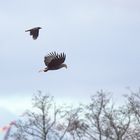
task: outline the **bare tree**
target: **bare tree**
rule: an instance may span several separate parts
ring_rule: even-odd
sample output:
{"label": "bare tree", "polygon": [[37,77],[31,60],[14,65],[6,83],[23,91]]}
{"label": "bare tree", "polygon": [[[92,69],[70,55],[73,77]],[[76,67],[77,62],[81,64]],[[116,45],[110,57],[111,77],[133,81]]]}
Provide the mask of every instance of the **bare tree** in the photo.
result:
{"label": "bare tree", "polygon": [[87,130],[86,131],[86,136],[89,138],[87,139],[98,140],[103,140],[104,137],[106,137],[105,130],[106,132],[106,122],[105,115],[104,111],[107,106],[108,105],[110,100],[109,97],[107,97],[103,91],[101,91],[91,97],[91,102],[90,104],[85,106],[85,119],[86,117],[85,121],[88,126],[89,126]]}
{"label": "bare tree", "polygon": [[140,124],[140,88],[138,92],[134,92],[131,90],[130,89],[131,95],[130,96],[126,96],[128,100],[128,104],[132,113],[135,115],[135,119],[136,118],[138,123]]}
{"label": "bare tree", "polygon": [[60,140],[62,140],[63,139],[65,134],[67,135],[68,139],[79,140],[77,139],[81,140],[83,136],[83,128],[84,130],[86,126],[87,127],[85,124],[83,118],[82,120],[83,110],[81,107],[74,108],[70,107],[64,107],[66,108],[63,113],[64,113],[63,117],[64,115],[63,123],[61,123],[62,127],[61,127],[63,130],[63,134],[61,130],[62,136],[61,134]]}
{"label": "bare tree", "polygon": [[[54,138],[56,135],[56,134],[53,129],[53,128],[56,124],[56,120],[59,118],[59,114],[61,111],[60,109],[56,108],[56,106],[53,100],[53,97],[51,97],[47,95],[42,95],[41,91],[38,91],[38,94],[34,96],[32,100],[33,106],[33,110],[29,110],[24,113],[24,117],[21,122],[20,120],[17,124],[17,128],[19,132],[20,130],[20,134],[24,134],[23,133],[29,137],[31,137],[35,139],[41,140],[45,140],[52,136],[52,134]],[[17,134],[16,133],[11,136],[17,136]]]}
{"label": "bare tree", "polygon": [[109,135],[109,139],[114,140],[127,140],[126,138],[128,133],[127,133],[130,127],[131,119],[131,115],[129,109],[125,107],[119,107],[118,109],[114,109],[113,107],[109,109],[111,110],[109,111],[108,109],[105,114],[105,115],[108,122],[108,127],[109,127],[111,131],[110,130],[111,134],[110,132],[111,135]]}
{"label": "bare tree", "polygon": [[133,91],[129,88],[128,88],[131,94],[129,95],[125,95],[125,98],[126,96],[128,102],[127,106],[128,106],[131,112],[131,116],[132,120],[131,123],[132,121],[132,126],[129,131],[128,134],[128,140],[139,140],[140,138],[140,88],[139,90],[135,92]]}
{"label": "bare tree", "polygon": [[91,102],[90,104],[86,106],[86,111],[84,112],[88,112],[85,114],[86,120],[84,121],[86,121],[89,127],[88,128],[86,131],[87,137],[92,140],[125,140],[126,138],[127,132],[129,129],[131,121],[131,114],[129,109],[127,106],[123,107],[114,107],[113,103],[111,103],[111,99],[109,94],[105,94],[102,90],[95,95],[91,97]]}
{"label": "bare tree", "polygon": [[12,139],[13,138],[15,140],[28,140],[28,135],[25,133],[24,128],[22,125],[23,122],[19,120],[20,121],[16,122],[16,124],[14,130],[12,128],[13,133],[10,135]]}
{"label": "bare tree", "polygon": [[32,110],[29,110],[25,112],[23,119],[19,120],[16,124],[16,126],[11,136],[15,140],[28,140],[32,139],[37,140],[67,140],[71,139],[72,140],[140,140],[140,95],[137,93],[133,93],[129,96],[127,96],[127,100],[126,104],[117,107],[113,104],[111,99],[112,99],[109,93],[105,93],[101,91],[91,97],[90,103],[86,104],[78,105],[78,107],[74,107],[65,105],[60,107],[56,106],[55,101],[54,103],[53,97],[47,95],[43,95],[40,90],[37,95],[33,96],[32,102],[33,106]]}
{"label": "bare tree", "polygon": [[140,140],[140,128],[135,125],[133,126],[131,126],[128,130],[125,137],[125,140]]}
{"label": "bare tree", "polygon": [[74,108],[70,106],[66,106],[56,107],[55,103],[54,102],[53,97],[47,95],[43,95],[40,90],[39,92],[38,90],[38,94],[34,96],[32,100],[33,108],[32,110],[28,110],[24,113],[24,117],[16,123],[16,131],[14,128],[13,134],[12,132],[11,137],[15,140],[27,140],[31,139],[38,140],[57,140],[76,139],[80,139],[82,134],[80,131],[81,129],[79,128],[84,127],[85,127],[83,121],[82,123],[82,119],[79,118],[79,114],[82,113],[82,109],[80,107]]}

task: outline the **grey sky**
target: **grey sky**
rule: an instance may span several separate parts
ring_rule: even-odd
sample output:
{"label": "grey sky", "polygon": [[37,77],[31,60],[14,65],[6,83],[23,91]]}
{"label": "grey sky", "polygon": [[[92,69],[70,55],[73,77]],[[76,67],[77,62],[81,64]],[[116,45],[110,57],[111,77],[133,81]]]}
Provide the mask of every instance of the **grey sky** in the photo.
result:
{"label": "grey sky", "polygon": [[[7,0],[1,1],[0,8],[1,27],[0,48],[0,62],[1,66],[0,73],[0,92],[1,100],[6,101],[6,98],[14,100],[19,99],[24,95],[23,97],[30,96],[39,89],[45,92],[48,92],[53,95],[61,101],[68,99],[73,100],[75,99],[83,101],[98,90],[103,89],[113,92],[120,98],[122,97],[117,94],[124,94],[125,88],[126,86],[130,86],[133,88],[138,88],[140,81],[139,77],[140,67],[140,38],[139,40],[140,32],[140,17],[139,19],[140,11],[140,0],[103,0],[99,1],[91,0],[53,0],[49,1],[43,0],[26,0],[22,1],[16,0]],[[38,73],[39,69],[45,66],[43,62],[44,55],[52,51],[65,52],[67,56],[66,61],[68,69],[63,69],[46,73]],[[39,38],[34,41],[25,30],[32,27],[35,27],[40,25],[43,29],[40,32]]]}

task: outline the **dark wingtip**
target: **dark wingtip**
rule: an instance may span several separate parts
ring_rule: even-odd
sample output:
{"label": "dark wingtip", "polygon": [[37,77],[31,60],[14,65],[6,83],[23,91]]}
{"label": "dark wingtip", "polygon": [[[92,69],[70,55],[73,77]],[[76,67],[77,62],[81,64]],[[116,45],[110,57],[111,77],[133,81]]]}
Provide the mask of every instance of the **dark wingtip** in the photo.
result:
{"label": "dark wingtip", "polygon": [[64,58],[65,59],[66,58],[66,54],[63,52],[59,54],[55,51],[48,53],[48,56],[53,56],[58,59],[60,58]]}
{"label": "dark wingtip", "polygon": [[66,55],[63,51],[63,57],[66,58]]}

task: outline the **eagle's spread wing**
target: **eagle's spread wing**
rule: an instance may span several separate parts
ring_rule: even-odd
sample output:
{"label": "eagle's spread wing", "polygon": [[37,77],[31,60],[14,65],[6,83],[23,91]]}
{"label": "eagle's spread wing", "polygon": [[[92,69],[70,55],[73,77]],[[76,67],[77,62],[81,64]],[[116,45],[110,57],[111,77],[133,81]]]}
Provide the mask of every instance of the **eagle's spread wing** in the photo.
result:
{"label": "eagle's spread wing", "polygon": [[51,53],[44,57],[44,62],[47,67],[52,60],[53,59],[55,58],[55,54],[57,53],[53,52],[55,53]]}
{"label": "eagle's spread wing", "polygon": [[66,56],[64,53],[59,54],[59,55],[55,52],[53,52],[51,53],[46,56],[45,55],[44,61],[46,66],[51,67],[57,67],[62,64],[65,60]]}

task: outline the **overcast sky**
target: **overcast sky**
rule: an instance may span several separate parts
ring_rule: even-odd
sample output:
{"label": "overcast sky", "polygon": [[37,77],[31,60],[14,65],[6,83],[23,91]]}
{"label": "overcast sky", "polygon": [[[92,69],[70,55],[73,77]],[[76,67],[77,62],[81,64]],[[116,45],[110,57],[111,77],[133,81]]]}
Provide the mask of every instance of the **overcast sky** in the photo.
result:
{"label": "overcast sky", "polygon": [[[0,46],[0,105],[2,118],[0,124],[5,123],[8,119],[6,113],[9,109],[9,115],[12,111],[13,116],[20,110],[27,107],[32,96],[37,90],[41,90],[54,96],[56,100],[62,101],[81,101],[83,102],[89,99],[90,95],[101,89],[111,92],[120,99],[124,93],[127,93],[126,87],[130,86],[133,90],[139,87],[140,80],[139,76],[140,70],[140,10],[140,0],[83,0],[26,0],[22,1],[16,0],[6,0],[0,2],[0,16],[1,20],[0,25],[1,29]],[[68,69],[62,69],[58,71],[50,71],[46,73],[37,73],[41,68],[45,67],[44,62],[44,56],[51,51],[65,52],[67,56],[65,63],[68,65]],[[25,30],[37,26],[43,27],[37,40],[33,40]]]}

